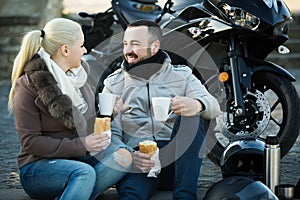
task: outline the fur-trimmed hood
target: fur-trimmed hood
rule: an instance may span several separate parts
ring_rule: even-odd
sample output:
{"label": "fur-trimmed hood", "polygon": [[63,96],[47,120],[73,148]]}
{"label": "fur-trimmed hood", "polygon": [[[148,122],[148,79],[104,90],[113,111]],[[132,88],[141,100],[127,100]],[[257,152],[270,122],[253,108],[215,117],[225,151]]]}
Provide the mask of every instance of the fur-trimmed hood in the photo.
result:
{"label": "fur-trimmed hood", "polygon": [[81,124],[85,122],[85,120],[83,116],[76,107],[74,107],[71,100],[67,95],[63,94],[59,87],[58,88],[57,83],[53,76],[49,71],[44,60],[40,58],[39,54],[35,54],[32,59],[32,60],[27,63],[24,69],[25,74],[27,75],[29,80],[32,85],[36,88],[38,97],[37,97],[47,109],[51,116],[56,119],[70,129],[76,128],[78,126],[77,121],[81,123]]}

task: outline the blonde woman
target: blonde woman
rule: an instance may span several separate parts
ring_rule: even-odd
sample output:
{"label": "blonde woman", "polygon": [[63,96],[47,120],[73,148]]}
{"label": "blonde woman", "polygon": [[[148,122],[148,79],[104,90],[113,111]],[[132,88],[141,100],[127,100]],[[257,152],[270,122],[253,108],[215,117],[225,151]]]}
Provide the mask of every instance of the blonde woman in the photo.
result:
{"label": "blonde woman", "polygon": [[[86,52],[84,45],[84,36],[79,24],[71,20],[58,18],[48,22],[42,30],[35,30],[26,34],[23,39],[20,50],[14,62],[12,74],[12,85],[10,93],[8,107],[14,114],[15,123],[21,146],[21,150],[17,160],[20,170],[20,180],[24,190],[34,199],[60,199],[75,200],[94,199],[106,189],[113,185],[123,177],[131,164],[131,154],[125,145],[111,145],[106,149],[109,139],[105,134],[93,135],[93,126],[96,115],[94,94],[87,82],[88,68],[81,65],[81,58]],[[94,157],[90,156],[89,152],[100,152]]]}

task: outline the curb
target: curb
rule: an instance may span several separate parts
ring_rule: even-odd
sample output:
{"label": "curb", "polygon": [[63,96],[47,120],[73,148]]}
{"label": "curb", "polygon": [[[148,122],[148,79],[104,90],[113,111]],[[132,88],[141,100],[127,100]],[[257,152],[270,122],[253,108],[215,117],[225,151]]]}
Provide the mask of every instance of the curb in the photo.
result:
{"label": "curb", "polygon": [[[27,195],[23,189],[0,189],[0,200],[34,200]],[[109,189],[105,191],[102,195],[97,198],[97,200],[118,200],[118,198],[116,190],[113,188],[109,188]],[[172,200],[172,192],[170,191],[157,191],[154,195],[150,200]],[[198,189],[198,200],[204,199],[203,198],[204,196],[207,190],[208,189]]]}

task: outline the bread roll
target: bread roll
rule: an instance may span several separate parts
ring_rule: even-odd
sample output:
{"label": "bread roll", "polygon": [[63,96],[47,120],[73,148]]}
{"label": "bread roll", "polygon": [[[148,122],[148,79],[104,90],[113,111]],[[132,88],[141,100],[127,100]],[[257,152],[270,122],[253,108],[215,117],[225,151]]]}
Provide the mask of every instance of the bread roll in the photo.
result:
{"label": "bread roll", "polygon": [[95,119],[94,128],[94,132],[95,134],[99,134],[106,131],[110,130],[110,128],[111,118],[107,117],[103,117],[105,118],[97,118]]}
{"label": "bread roll", "polygon": [[139,151],[143,153],[146,153],[152,156],[154,153],[155,155],[155,153],[157,149],[157,143],[154,141],[148,140],[144,140],[146,141],[139,142]]}

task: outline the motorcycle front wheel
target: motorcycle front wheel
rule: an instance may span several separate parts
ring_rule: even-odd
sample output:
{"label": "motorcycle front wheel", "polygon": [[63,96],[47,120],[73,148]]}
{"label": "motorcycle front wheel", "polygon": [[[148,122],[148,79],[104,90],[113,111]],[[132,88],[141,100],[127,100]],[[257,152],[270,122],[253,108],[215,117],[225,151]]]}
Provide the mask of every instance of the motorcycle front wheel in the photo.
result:
{"label": "motorcycle front wheel", "polygon": [[[292,82],[284,77],[274,73],[266,71],[258,71],[253,76],[253,89],[243,99],[247,112],[245,118],[236,120],[236,123],[233,123],[229,126],[228,125],[229,114],[225,111],[222,113],[223,117],[210,122],[210,127],[217,127],[212,130],[209,129],[208,138],[208,158],[216,164],[220,166],[220,159],[225,148],[228,144],[236,139],[251,137],[259,138],[263,140],[269,135],[275,135],[279,138],[281,149],[281,157],[283,157],[287,154],[294,144],[299,134],[300,122],[299,124],[300,114],[299,109],[300,103],[298,94]],[[229,119],[234,122],[234,119]]]}

